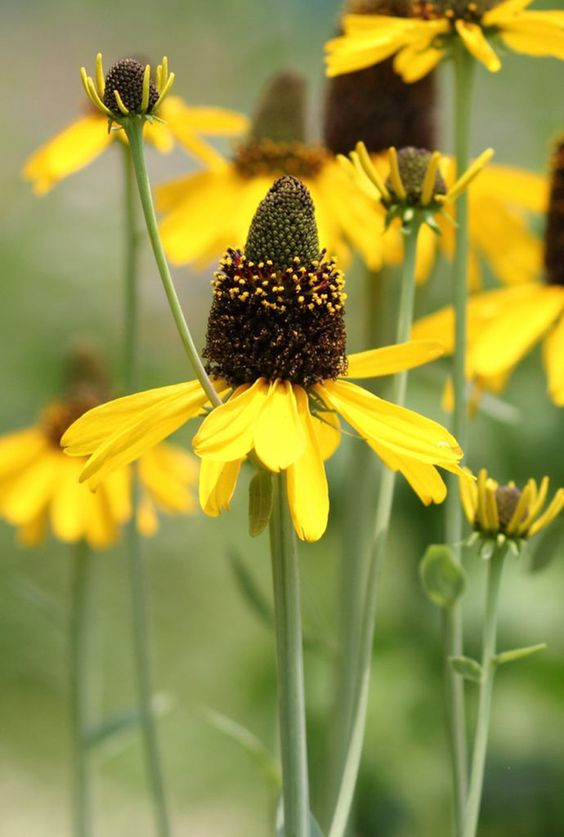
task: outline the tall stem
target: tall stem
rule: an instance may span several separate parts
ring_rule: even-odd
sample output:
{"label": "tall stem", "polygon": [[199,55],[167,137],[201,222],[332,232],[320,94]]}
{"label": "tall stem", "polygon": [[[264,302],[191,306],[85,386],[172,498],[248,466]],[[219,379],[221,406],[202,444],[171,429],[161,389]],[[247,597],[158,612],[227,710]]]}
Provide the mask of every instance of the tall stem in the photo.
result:
{"label": "tall stem", "polygon": [[129,142],[140,197],[147,229],[165,292],[176,326],[189,359],[196,375],[213,406],[218,406],[222,403],[204,369],[182,311],[169,269],[159,232],[145,160],[142,129],[144,125],[140,119],[132,118],[127,121],[125,128]]}
{"label": "tall stem", "polygon": [[[137,524],[139,493],[137,467],[132,466],[132,515],[127,527],[126,539],[132,602],[132,617],[133,645],[137,685],[137,698],[147,771],[153,799],[157,831],[160,837],[168,837],[170,830],[154,713],[151,705],[152,683],[147,606],[147,594],[140,535]],[[138,256],[137,199],[133,162],[129,147],[124,146],[125,267],[125,301],[123,363],[125,389],[130,394],[137,386],[139,361],[138,344]]]}
{"label": "tall stem", "polygon": [[[463,646],[462,615],[461,606],[458,601],[453,607],[444,610],[442,618],[447,718],[453,777],[456,833],[460,835],[467,785],[467,754],[465,726],[464,689],[463,680],[453,670],[448,661],[450,656],[461,656]],[[452,279],[455,316],[455,346],[453,364],[454,411],[452,424],[453,434],[465,450],[467,435],[467,406],[465,370],[466,360],[467,327],[466,318],[468,245],[468,195],[465,189],[457,202],[457,225]],[[469,162],[470,123],[474,60],[461,44],[456,43],[454,56],[455,74],[455,150],[457,175],[466,170]],[[457,477],[449,474],[449,488],[446,504],[446,540],[452,547],[456,561],[461,559],[460,546],[462,539],[462,509],[459,501]]]}
{"label": "tall stem", "polygon": [[[137,524],[137,517],[134,513],[127,525],[126,537],[132,600],[133,632],[133,649],[137,683],[137,695],[147,771],[153,800],[156,823],[156,833],[161,837],[169,837],[171,832],[154,715],[151,703],[152,683],[147,605],[148,600],[146,579],[141,546],[141,540]],[[138,481],[134,466],[132,498],[134,510],[138,509]]]}
{"label": "tall stem", "polygon": [[70,631],[70,692],[73,751],[73,837],[89,837],[91,830],[90,824],[88,754],[85,742],[85,734],[87,723],[88,687],[86,673],[87,669],[88,653],[89,581],[91,557],[90,550],[85,541],[79,541],[71,555],[72,573]]}
{"label": "tall stem", "polygon": [[475,837],[477,830],[483,785],[495,668],[494,658],[496,653],[497,614],[499,591],[505,553],[505,547],[495,550],[489,561],[488,572],[485,619],[483,633],[482,658],[482,675],[473,752],[472,766],[469,790],[464,820],[463,837]]}
{"label": "tall stem", "polygon": [[[355,709],[349,732],[349,747],[343,767],[342,777],[330,831],[328,837],[342,837],[346,830],[352,804],[360,762],[368,701],[372,650],[380,576],[385,553],[392,508],[395,482],[395,472],[385,468],[382,474],[363,608],[357,669],[355,679]],[[405,249],[402,270],[402,279],[396,342],[401,343],[409,339],[412,325],[415,294],[415,270],[419,224],[415,222],[412,231],[405,239]],[[399,405],[404,405],[407,383],[407,370],[394,375],[392,390],[392,400]]]}
{"label": "tall stem", "polygon": [[139,317],[138,304],[138,251],[139,233],[137,227],[137,199],[135,177],[130,150],[127,145],[123,145],[124,197],[124,303],[123,378],[125,390],[129,394],[137,389],[138,381],[138,321]]}
{"label": "tall stem", "polygon": [[273,476],[274,486],[274,501],[270,524],[270,534],[278,672],[279,718],[283,783],[284,837],[309,837],[309,802],[303,661],[298,555],[295,534],[289,512],[286,490],[286,476],[282,473]]}

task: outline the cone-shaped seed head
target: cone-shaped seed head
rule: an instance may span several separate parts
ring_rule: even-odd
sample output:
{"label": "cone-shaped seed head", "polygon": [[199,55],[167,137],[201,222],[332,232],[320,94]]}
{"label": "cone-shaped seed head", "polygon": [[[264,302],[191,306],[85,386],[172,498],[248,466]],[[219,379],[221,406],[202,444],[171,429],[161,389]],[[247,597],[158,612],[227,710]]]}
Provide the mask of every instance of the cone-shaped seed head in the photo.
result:
{"label": "cone-shaped seed head", "polygon": [[283,271],[290,267],[297,260],[302,264],[308,264],[319,257],[319,243],[313,202],[307,188],[296,177],[284,176],[277,180],[259,205],[251,224],[245,248],[246,258],[256,263],[271,261],[277,270]]}
{"label": "cone-shaped seed head", "polygon": [[[112,66],[107,74],[105,81],[105,90],[103,101],[107,108],[118,116],[123,116],[117,105],[114,93],[117,90],[125,107],[133,114],[140,113],[142,107],[143,85],[145,66],[137,60],[132,58],[127,58],[119,61]],[[150,82],[147,112],[151,112],[159,97],[159,93],[154,83]]]}
{"label": "cone-shaped seed head", "polygon": [[504,485],[497,488],[495,495],[497,510],[498,514],[500,531],[505,532],[511,520],[521,496],[521,492],[517,487]]}
{"label": "cone-shaped seed head", "polygon": [[549,203],[546,225],[544,262],[545,260],[546,279],[549,284],[564,285],[564,137],[556,143],[553,154]]}
{"label": "cone-shaped seed head", "polygon": [[305,136],[306,83],[303,75],[290,71],[283,71],[273,77],[265,89],[255,115],[249,135],[249,139],[257,142],[266,139],[276,142],[304,142]]}
{"label": "cone-shaped seed head", "polygon": [[[407,195],[407,202],[415,205],[420,203],[425,176],[432,154],[424,149],[409,147],[398,150],[398,164],[401,179]],[[446,194],[446,185],[440,171],[437,171],[433,192],[435,194]],[[397,197],[390,179],[385,184],[393,197]]]}

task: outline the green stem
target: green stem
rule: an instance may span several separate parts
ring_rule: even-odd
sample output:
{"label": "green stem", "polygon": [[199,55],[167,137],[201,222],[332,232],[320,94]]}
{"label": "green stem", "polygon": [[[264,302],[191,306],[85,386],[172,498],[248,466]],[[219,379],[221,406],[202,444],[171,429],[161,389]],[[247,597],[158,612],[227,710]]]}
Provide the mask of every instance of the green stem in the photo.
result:
{"label": "green stem", "polygon": [[279,719],[283,784],[284,830],[285,837],[309,837],[309,802],[302,637],[300,602],[299,569],[296,539],[287,502],[285,473],[273,475],[274,487],[274,499],[270,525],[270,534],[278,671]]}
{"label": "green stem", "polygon": [[[346,830],[352,804],[360,762],[368,701],[372,651],[378,592],[391,515],[396,473],[385,467],[382,473],[370,559],[362,610],[362,618],[355,683],[356,695],[355,711],[349,733],[349,747],[344,764],[338,796],[328,837],[342,837]],[[405,237],[405,249],[402,270],[402,277],[396,343],[402,343],[409,339],[412,325],[415,291],[415,268],[418,236],[420,224],[415,221],[412,231]],[[404,405],[407,385],[407,370],[394,375],[392,390],[392,400],[399,405]]]}
{"label": "green stem", "polygon": [[[160,837],[168,837],[170,830],[154,713],[151,705],[152,687],[147,610],[147,594],[140,535],[137,523],[139,500],[138,476],[136,466],[132,466],[132,512],[126,534],[126,549],[128,557],[132,604],[133,648],[136,672],[137,697],[148,778],[153,798],[157,830]],[[136,389],[138,376],[138,297],[138,261],[137,196],[135,188],[135,174],[130,149],[124,146],[125,236],[125,306],[123,360],[125,389],[129,393]]]}
{"label": "green stem", "polygon": [[89,547],[85,541],[80,541],[76,545],[71,556],[72,566],[72,575],[70,633],[70,690],[73,751],[73,837],[89,837],[90,832],[88,753],[85,743],[85,733],[87,722],[88,691],[86,674],[88,658],[87,647],[88,638],[87,627],[89,612],[89,583],[91,556]]}
{"label": "green stem", "polygon": [[135,177],[130,150],[127,145],[123,145],[124,195],[124,236],[125,240],[124,265],[125,292],[124,297],[124,331],[123,354],[123,378],[125,390],[128,394],[135,391],[138,385],[138,321],[139,315],[137,279],[138,269],[138,252],[139,234],[137,228],[137,199]]}
{"label": "green stem", "polygon": [[127,120],[124,126],[128,137],[140,197],[147,229],[167,299],[178,331],[186,352],[196,375],[213,406],[218,406],[222,403],[215,390],[211,381],[206,373],[183,314],[170,272],[159,232],[145,160],[143,140],[143,121],[134,117]]}
{"label": "green stem", "polygon": [[[463,647],[462,610],[458,602],[443,613],[443,648],[445,663],[445,684],[448,732],[452,766],[456,833],[460,835],[467,788],[467,752],[465,726],[464,683],[448,663],[449,656],[461,656]],[[452,280],[455,317],[455,347],[453,361],[454,408],[452,425],[453,433],[465,450],[467,432],[466,357],[467,328],[466,317],[468,246],[468,196],[465,190],[457,201],[456,218],[457,222]],[[456,169],[458,176],[468,168],[469,158],[470,123],[474,60],[462,44],[456,43],[454,58],[455,68],[455,145]],[[446,540],[452,547],[455,559],[460,561],[463,526],[462,514],[456,475],[449,475],[446,505]]]}
{"label": "green stem", "polygon": [[496,667],[494,660],[496,649],[497,615],[499,591],[505,554],[505,547],[495,550],[489,561],[488,572],[485,619],[483,633],[482,658],[482,675],[472,761],[472,766],[469,790],[464,820],[463,837],[475,837],[477,830],[480,809],[485,766],[490,718],[494,676]]}
{"label": "green stem", "polygon": [[[126,537],[132,600],[133,632],[133,650],[137,681],[137,692],[142,736],[149,781],[154,805],[158,837],[168,837],[171,833],[157,737],[155,718],[151,703],[152,683],[149,642],[147,604],[148,598],[140,535],[138,530],[136,513],[132,515],[127,525]],[[132,507],[136,510],[138,506],[138,482],[135,465],[133,467]]]}

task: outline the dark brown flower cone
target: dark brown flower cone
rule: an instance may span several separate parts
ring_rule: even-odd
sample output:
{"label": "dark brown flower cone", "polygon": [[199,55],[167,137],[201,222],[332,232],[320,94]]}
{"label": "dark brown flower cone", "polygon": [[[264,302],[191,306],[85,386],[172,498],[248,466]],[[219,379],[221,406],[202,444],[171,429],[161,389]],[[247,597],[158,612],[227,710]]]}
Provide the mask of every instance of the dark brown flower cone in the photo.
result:
{"label": "dark brown flower cone", "polygon": [[549,203],[546,223],[544,259],[545,263],[546,279],[549,284],[564,285],[564,136],[556,142],[553,152]]}

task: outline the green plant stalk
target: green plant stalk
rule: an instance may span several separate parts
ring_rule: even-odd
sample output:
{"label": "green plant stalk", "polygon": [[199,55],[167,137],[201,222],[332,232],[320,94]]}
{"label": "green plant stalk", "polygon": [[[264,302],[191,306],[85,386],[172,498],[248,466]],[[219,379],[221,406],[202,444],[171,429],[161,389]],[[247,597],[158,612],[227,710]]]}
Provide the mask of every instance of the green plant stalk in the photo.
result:
{"label": "green plant stalk", "polygon": [[138,342],[139,324],[138,279],[138,254],[139,232],[137,226],[137,196],[135,176],[130,150],[127,145],[123,144],[124,200],[124,241],[125,245],[124,254],[124,318],[123,329],[124,333],[123,348],[123,380],[125,389],[128,394],[136,391],[138,384]]}
{"label": "green plant stalk", "polygon": [[[147,612],[147,594],[140,535],[137,524],[139,493],[137,468],[134,464],[132,468],[131,518],[127,525],[126,546],[131,591],[133,648],[136,676],[137,699],[147,772],[153,800],[157,830],[160,837],[168,837],[170,830],[169,818],[159,750],[155,718],[151,703],[152,683],[149,634]],[[123,363],[124,387],[129,394],[137,387],[139,358],[138,345],[139,322],[138,264],[137,195],[135,185],[135,172],[129,147],[124,146],[124,179],[125,251],[125,297]]]}
{"label": "green plant stalk", "polygon": [[87,726],[88,687],[86,674],[88,657],[89,581],[91,556],[88,544],[81,540],[75,546],[71,555],[72,574],[71,595],[70,638],[70,693],[73,760],[73,837],[87,837],[91,834],[90,811],[90,788],[88,762],[88,752],[85,740],[85,733]]}
{"label": "green plant stalk", "polygon": [[[454,810],[456,833],[460,836],[467,789],[467,751],[465,725],[464,681],[453,670],[448,661],[451,656],[460,656],[463,652],[462,604],[458,602],[442,611],[442,624],[447,724],[453,778]],[[466,354],[467,334],[466,310],[467,302],[468,224],[468,194],[466,189],[457,200],[455,248],[452,278],[455,319],[455,345],[452,370],[454,399],[452,432],[465,451],[467,438]],[[471,103],[474,69],[474,60],[461,43],[455,41],[454,55],[455,75],[455,121],[454,125],[456,166],[457,176],[468,168],[470,131]],[[451,545],[455,559],[460,561],[463,524],[457,477],[448,475],[448,494],[445,507],[446,521],[446,541]]]}
{"label": "green plant stalk", "polygon": [[[341,837],[346,831],[353,800],[360,762],[368,701],[373,640],[380,578],[386,547],[392,508],[396,473],[385,467],[382,473],[370,559],[362,608],[362,619],[356,669],[354,674],[355,690],[355,704],[349,732],[349,746],[343,766],[341,780],[328,837]],[[403,261],[399,313],[395,342],[402,343],[409,339],[412,326],[415,292],[415,271],[418,237],[420,222],[416,219],[410,232],[405,238],[405,249]],[[401,406],[405,401],[407,382],[407,369],[394,376],[392,388],[392,401]]]}
{"label": "green plant stalk", "polygon": [[273,508],[270,523],[270,534],[278,676],[278,694],[284,816],[284,837],[309,837],[310,825],[305,708],[305,700],[298,554],[295,534],[290,516],[287,499],[285,473],[273,475],[274,491]]}
{"label": "green plant stalk", "polygon": [[188,357],[196,375],[213,406],[220,406],[222,402],[215,390],[203,366],[181,308],[167,262],[159,232],[145,159],[143,139],[143,120],[137,117],[128,117],[123,123],[129,142],[140,197],[146,224],[154,255],[169,305],[178,331]]}
{"label": "green plant stalk", "polygon": [[467,803],[464,818],[463,837],[476,837],[481,801],[488,739],[494,678],[496,667],[494,660],[496,651],[497,614],[500,584],[506,549],[506,545],[496,548],[488,563],[486,605],[482,649],[482,674],[475,734],[470,782]]}

